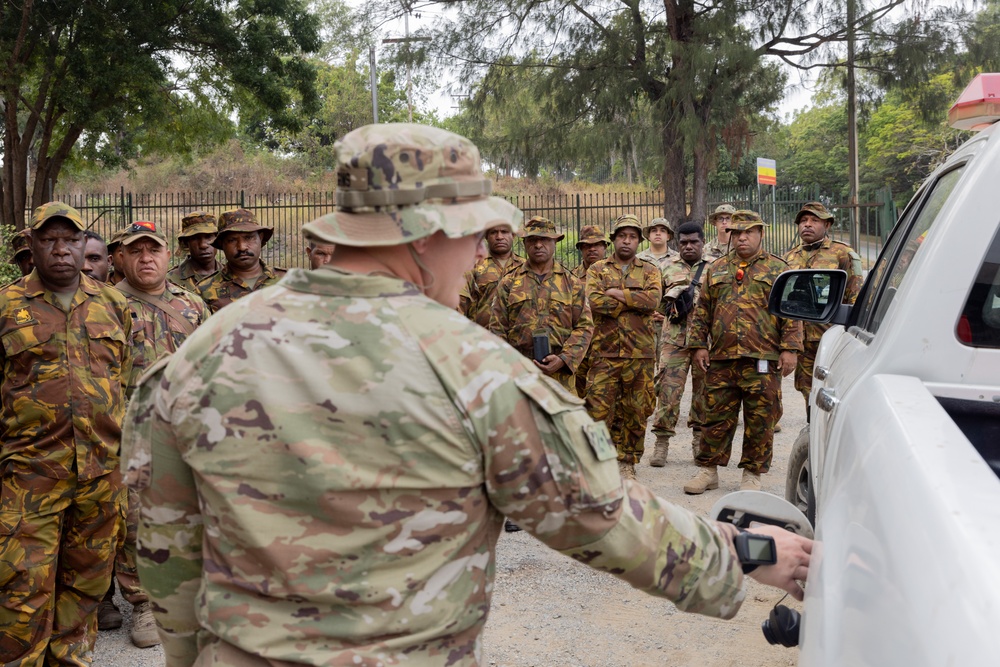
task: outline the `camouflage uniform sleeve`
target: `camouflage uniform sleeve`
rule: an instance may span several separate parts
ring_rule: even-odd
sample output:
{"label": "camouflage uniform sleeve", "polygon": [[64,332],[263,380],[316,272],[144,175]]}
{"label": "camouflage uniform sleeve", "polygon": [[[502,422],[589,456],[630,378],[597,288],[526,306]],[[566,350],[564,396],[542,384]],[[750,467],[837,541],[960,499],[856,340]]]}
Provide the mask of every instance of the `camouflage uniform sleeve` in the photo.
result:
{"label": "camouflage uniform sleeve", "polygon": [[512,274],[507,274],[501,279],[492,303],[490,309],[491,315],[488,328],[491,332],[504,339],[507,340],[507,333],[511,325],[508,315],[508,311],[507,307],[511,282],[510,275]]}
{"label": "camouflage uniform sleeve", "polygon": [[475,285],[473,272],[470,270],[465,273],[465,282],[459,292],[459,304],[458,311],[471,320],[473,315],[471,314],[473,301],[472,297],[473,291]]}
{"label": "camouflage uniform sleeve", "polygon": [[847,272],[848,278],[844,296],[843,303],[848,304],[854,304],[860,292],[864,279],[861,258],[857,252],[848,247],[846,251],[846,260],[843,264],[842,268]]}
{"label": "camouflage uniform sleeve", "polygon": [[546,544],[591,567],[614,574],[635,587],[672,600],[682,610],[726,618],[734,616],[743,600],[742,575],[725,528],[662,500],[640,485],[622,481],[618,472],[615,451],[604,423],[591,420],[578,400],[536,373],[520,373],[490,399],[513,406],[503,424],[494,424],[485,453],[487,491],[495,507]]}
{"label": "camouflage uniform sleeve", "polygon": [[594,332],[594,323],[589,303],[586,297],[585,284],[577,279],[569,277],[573,298],[573,307],[574,327],[569,337],[564,344],[560,356],[571,372],[575,373],[586,355]]}
{"label": "camouflage uniform sleeve", "polygon": [[604,283],[601,270],[602,266],[599,262],[588,270],[586,282],[586,290],[587,300],[590,305],[592,314],[599,314],[613,318],[618,317],[626,305],[611,297],[606,296],[605,292],[608,287]]}
{"label": "camouflage uniform sleeve", "polygon": [[642,312],[648,312],[656,310],[660,303],[662,294],[662,275],[657,267],[651,263],[645,263],[641,265],[642,271],[642,286],[640,290],[624,288],[625,300],[625,305],[631,309]]}

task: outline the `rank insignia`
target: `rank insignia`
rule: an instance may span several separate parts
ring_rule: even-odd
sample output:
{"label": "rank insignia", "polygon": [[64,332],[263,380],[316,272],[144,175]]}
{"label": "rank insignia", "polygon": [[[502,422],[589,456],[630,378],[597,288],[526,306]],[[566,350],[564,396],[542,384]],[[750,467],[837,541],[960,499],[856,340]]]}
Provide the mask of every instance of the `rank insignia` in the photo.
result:
{"label": "rank insignia", "polygon": [[30,323],[35,321],[29,310],[26,308],[21,308],[15,312],[14,319],[16,325],[22,325]]}

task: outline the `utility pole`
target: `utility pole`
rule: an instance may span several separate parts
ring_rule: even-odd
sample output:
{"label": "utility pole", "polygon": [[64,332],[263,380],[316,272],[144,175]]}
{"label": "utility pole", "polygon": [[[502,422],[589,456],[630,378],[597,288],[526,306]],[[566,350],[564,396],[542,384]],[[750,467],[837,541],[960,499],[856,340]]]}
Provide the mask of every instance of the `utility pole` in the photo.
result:
{"label": "utility pole", "polygon": [[849,195],[850,215],[850,231],[851,245],[857,252],[860,247],[860,219],[858,203],[859,195],[859,167],[857,125],[857,108],[855,74],[855,42],[856,0],[847,0],[847,26],[848,30],[847,55],[847,84],[849,169],[850,191]]}
{"label": "utility pole", "polygon": [[410,7],[407,2],[403,0],[405,37],[401,38],[389,38],[381,40],[383,44],[400,43],[404,44],[407,69],[407,93],[408,121],[412,123],[413,117],[412,88],[412,66],[409,46],[411,42],[430,41],[429,37],[411,37],[409,31],[409,23]]}
{"label": "utility pole", "polygon": [[376,124],[379,122],[378,117],[377,84],[376,59],[375,50],[375,46],[372,44],[369,48],[370,64],[370,83],[373,114],[373,123]]}

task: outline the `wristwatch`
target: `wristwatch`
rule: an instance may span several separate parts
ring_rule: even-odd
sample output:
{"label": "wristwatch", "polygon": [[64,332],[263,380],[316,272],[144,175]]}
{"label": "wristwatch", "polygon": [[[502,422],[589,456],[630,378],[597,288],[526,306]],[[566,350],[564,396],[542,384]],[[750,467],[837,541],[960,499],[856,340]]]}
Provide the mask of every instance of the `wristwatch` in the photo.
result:
{"label": "wristwatch", "polygon": [[774,565],[777,561],[777,551],[773,537],[748,532],[741,529],[739,533],[735,536],[734,541],[737,557],[741,564],[743,573],[748,574],[761,565]]}

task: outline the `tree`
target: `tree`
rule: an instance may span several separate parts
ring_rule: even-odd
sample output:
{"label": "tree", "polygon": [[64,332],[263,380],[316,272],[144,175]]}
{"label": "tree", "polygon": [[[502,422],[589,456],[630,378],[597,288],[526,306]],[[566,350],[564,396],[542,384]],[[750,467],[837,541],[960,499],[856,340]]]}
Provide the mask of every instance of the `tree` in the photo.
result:
{"label": "tree", "polygon": [[317,23],[302,0],[272,0],[263,3],[240,0],[222,3],[211,0],[162,0],[153,4],[136,0],[25,0],[20,3],[6,2],[0,5],[0,107],[4,118],[3,173],[0,182],[0,222],[22,228],[25,207],[43,204],[76,147],[109,156],[136,147],[134,139],[145,135],[148,141],[156,132],[136,132],[141,125],[167,125],[182,118],[221,118],[248,104],[266,111],[276,126],[294,126],[298,119],[293,99],[303,108],[315,105],[314,70],[302,54],[319,48]]}

